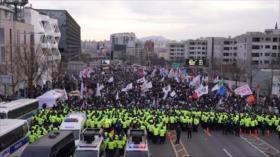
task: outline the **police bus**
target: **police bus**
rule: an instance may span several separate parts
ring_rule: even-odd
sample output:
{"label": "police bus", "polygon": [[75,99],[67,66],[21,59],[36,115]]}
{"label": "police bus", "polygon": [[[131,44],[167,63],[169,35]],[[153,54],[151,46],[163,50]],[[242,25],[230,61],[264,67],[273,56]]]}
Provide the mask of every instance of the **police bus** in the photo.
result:
{"label": "police bus", "polygon": [[88,128],[90,129],[85,129],[82,134],[82,139],[79,143],[74,154],[74,157],[100,157],[104,154],[104,150],[101,148],[104,148],[103,135],[102,137],[103,131],[104,130],[97,128]]}
{"label": "police bus", "polygon": [[18,155],[22,152],[24,145],[25,147],[28,143],[28,136],[27,134],[29,130],[29,126],[27,121],[26,120],[10,119],[0,119],[0,157],[6,157],[11,155],[16,156],[20,156]]}
{"label": "police bus", "polygon": [[80,140],[81,134],[83,130],[86,119],[86,114],[81,112],[75,112],[77,113],[72,113],[68,114],[64,120],[61,124],[60,126],[60,130],[64,131],[64,130],[68,131],[72,131],[75,139],[75,143],[76,145],[78,144]]}
{"label": "police bus", "polygon": [[32,116],[37,113],[39,105],[38,100],[36,99],[20,99],[14,101],[1,103],[0,106],[0,119],[18,119],[31,120]]}
{"label": "police bus", "polygon": [[148,148],[147,135],[146,130],[138,129],[132,129],[128,130],[128,136],[127,143],[125,149],[124,157],[150,157],[149,149]]}
{"label": "police bus", "polygon": [[33,143],[28,145],[24,150],[21,155],[21,157],[68,157],[72,156],[75,150],[75,145],[73,133],[70,131],[55,131],[49,133]]}

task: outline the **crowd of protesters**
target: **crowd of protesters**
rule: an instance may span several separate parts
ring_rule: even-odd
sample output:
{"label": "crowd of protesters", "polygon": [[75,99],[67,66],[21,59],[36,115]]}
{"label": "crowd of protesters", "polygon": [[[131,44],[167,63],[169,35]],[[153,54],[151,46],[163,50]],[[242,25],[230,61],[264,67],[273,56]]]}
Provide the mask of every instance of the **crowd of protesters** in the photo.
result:
{"label": "crowd of protesters", "polygon": [[[257,106],[255,101],[249,104],[246,98],[237,95],[221,81],[217,81],[226,87],[225,93],[219,94],[210,90],[207,94],[197,97],[194,92],[197,87],[191,85],[192,77],[184,72],[180,71],[180,76],[177,71],[176,76],[170,76],[168,72],[164,72],[162,68],[148,68],[117,65],[106,71],[98,68],[89,69],[78,76],[72,76],[64,79],[63,82],[67,91],[76,90],[81,91],[81,97],[70,97],[65,101],[60,101],[57,106],[50,109],[42,109],[34,118],[29,137],[31,143],[35,141],[48,132],[59,129],[59,126],[67,114],[74,112],[83,112],[87,113],[87,120],[85,124],[85,128],[103,128],[105,131],[104,135],[106,143],[104,149],[123,149],[123,142],[126,138],[125,134],[128,128],[133,128],[146,129],[148,133],[148,138],[154,143],[163,144],[169,130],[184,130],[188,132],[188,138],[192,138],[192,132],[200,131],[200,127],[208,131],[217,130],[221,130],[223,134],[233,134],[237,136],[241,133],[256,134],[260,134],[269,136],[273,133],[277,133],[280,140],[280,119],[279,114],[272,113]],[[210,89],[216,84],[207,80],[206,74],[201,73],[200,85],[208,85]],[[267,103],[272,104],[279,109],[279,99],[271,99]],[[152,83],[152,87],[142,87],[148,82]],[[116,140],[115,145],[110,144],[111,140]],[[128,87],[129,84],[133,85]]]}

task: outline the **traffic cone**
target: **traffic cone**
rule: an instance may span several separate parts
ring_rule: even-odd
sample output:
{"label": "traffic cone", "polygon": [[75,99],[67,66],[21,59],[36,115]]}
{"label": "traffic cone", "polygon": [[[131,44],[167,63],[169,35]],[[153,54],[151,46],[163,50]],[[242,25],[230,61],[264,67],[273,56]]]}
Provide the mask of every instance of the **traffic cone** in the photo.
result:
{"label": "traffic cone", "polygon": [[258,135],[258,131],[256,129],[254,132],[254,135],[257,139]]}
{"label": "traffic cone", "polygon": [[171,132],[169,130],[166,135],[168,140],[172,139],[171,138]]}

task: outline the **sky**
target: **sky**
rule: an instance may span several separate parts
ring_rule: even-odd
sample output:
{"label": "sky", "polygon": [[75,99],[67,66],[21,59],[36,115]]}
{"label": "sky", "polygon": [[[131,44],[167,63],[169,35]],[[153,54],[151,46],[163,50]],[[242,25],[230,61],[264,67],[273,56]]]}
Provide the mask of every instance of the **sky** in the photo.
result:
{"label": "sky", "polygon": [[82,40],[109,40],[111,34],[121,32],[134,32],[138,38],[154,35],[159,35],[172,40],[182,40],[213,36],[218,37],[226,37],[239,35],[249,31],[264,31],[264,29],[274,28],[276,21],[280,21],[280,0],[189,0],[29,0],[29,4],[34,8],[43,9],[62,9],[68,11],[81,27],[81,36]]}

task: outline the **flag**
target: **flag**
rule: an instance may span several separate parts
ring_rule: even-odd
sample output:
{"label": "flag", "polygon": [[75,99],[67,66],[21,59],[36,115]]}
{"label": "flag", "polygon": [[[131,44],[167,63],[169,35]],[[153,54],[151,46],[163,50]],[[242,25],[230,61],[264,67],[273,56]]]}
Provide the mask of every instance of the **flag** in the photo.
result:
{"label": "flag", "polygon": [[176,92],[174,91],[170,93],[170,96],[173,97],[176,95]]}
{"label": "flag", "polygon": [[72,73],[71,77],[74,82],[77,82],[78,81],[74,75]]}
{"label": "flag", "polygon": [[226,90],[224,86],[220,86],[217,92],[217,94],[221,95],[225,95]]}
{"label": "flag", "polygon": [[219,76],[217,76],[213,81],[213,83],[218,83],[219,81]]}
{"label": "flag", "polygon": [[129,84],[124,88],[120,91],[126,92],[131,89],[133,88],[132,83]]}
{"label": "flag", "polygon": [[216,84],[211,90],[212,92],[218,90],[220,88],[219,84]]}
{"label": "flag", "polygon": [[152,71],[151,76],[152,77],[154,77],[156,73],[157,69],[156,68]]}
{"label": "flag", "polygon": [[68,100],[68,96],[65,88],[64,89],[64,100]]}
{"label": "flag", "polygon": [[101,96],[101,92],[100,92],[104,87],[104,85],[102,83],[101,86],[98,82],[97,85],[96,92],[96,96]]}
{"label": "flag", "polygon": [[168,78],[170,78],[174,77],[174,70],[171,68],[168,74]]}
{"label": "flag", "polygon": [[80,91],[80,97],[83,98],[84,88],[84,83],[82,81]]}
{"label": "flag", "polygon": [[137,83],[144,83],[146,81],[145,78],[146,77],[143,77],[139,79],[138,78]]}
{"label": "flag", "polygon": [[127,85],[126,88],[127,89],[129,90],[133,88],[133,84],[131,83]]}
{"label": "flag", "polygon": [[245,85],[244,85],[240,87],[239,87],[234,90],[235,94],[240,95],[242,98],[244,96],[253,94],[248,84],[247,84]]}
{"label": "flag", "polygon": [[195,87],[199,87],[201,80],[200,81],[201,76],[199,75],[194,78],[193,79],[190,83],[190,85]]}
{"label": "flag", "polygon": [[110,83],[111,83],[115,80],[114,79],[113,77],[109,77],[111,78],[107,81]]}
{"label": "flag", "polygon": [[163,99],[165,100],[167,98],[168,94],[171,90],[171,86],[169,85],[166,87],[162,88],[162,90],[164,93]]}
{"label": "flag", "polygon": [[119,100],[119,93],[117,92],[116,96],[116,100]]}
{"label": "flag", "polygon": [[195,92],[196,93],[198,98],[203,95],[206,94],[208,94],[208,85],[206,86],[200,85],[199,88],[196,89]]}

